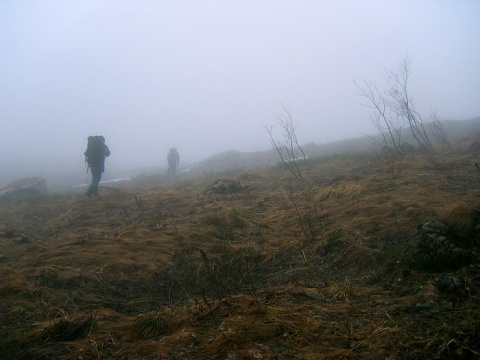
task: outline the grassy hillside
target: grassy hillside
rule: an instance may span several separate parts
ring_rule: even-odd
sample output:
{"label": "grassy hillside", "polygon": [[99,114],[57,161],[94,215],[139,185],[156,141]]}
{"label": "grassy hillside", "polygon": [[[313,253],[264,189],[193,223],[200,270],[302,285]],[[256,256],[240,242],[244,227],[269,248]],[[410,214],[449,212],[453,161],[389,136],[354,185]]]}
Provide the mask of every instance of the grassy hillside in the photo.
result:
{"label": "grassy hillside", "polygon": [[[196,164],[191,164],[191,169],[200,172],[221,171],[239,169],[255,169],[260,167],[271,166],[280,161],[278,154],[273,148],[268,150],[253,152],[240,152],[235,150],[231,150],[216,154]],[[302,149],[309,158],[363,151],[379,151],[384,145],[384,141],[381,135],[379,134],[373,136],[364,136],[357,138],[348,139],[322,144],[308,143],[302,145]],[[447,138],[450,142],[455,143],[461,142],[475,134],[480,135],[480,117],[468,120],[458,121],[448,120],[440,122]],[[408,129],[404,129],[401,133],[402,142],[405,141],[413,145],[418,147],[417,143]],[[430,134],[432,139],[436,138]]]}
{"label": "grassy hillside", "polygon": [[[480,199],[480,172],[474,167],[480,155],[470,142],[460,142],[446,152],[411,155],[400,161],[388,161],[369,151],[312,158],[302,164],[303,181],[295,180],[282,165],[249,172],[232,170],[169,183],[162,177],[153,176],[100,188],[101,200],[87,198],[83,193],[32,197],[0,206],[0,359],[419,359],[478,358],[480,354],[480,312],[478,308],[480,279],[477,238],[472,240],[476,258],[468,265],[452,268],[445,264],[437,268],[418,255],[414,241],[417,227],[435,218],[459,227],[475,228]],[[443,279],[457,279],[465,285],[450,293],[441,288]]]}

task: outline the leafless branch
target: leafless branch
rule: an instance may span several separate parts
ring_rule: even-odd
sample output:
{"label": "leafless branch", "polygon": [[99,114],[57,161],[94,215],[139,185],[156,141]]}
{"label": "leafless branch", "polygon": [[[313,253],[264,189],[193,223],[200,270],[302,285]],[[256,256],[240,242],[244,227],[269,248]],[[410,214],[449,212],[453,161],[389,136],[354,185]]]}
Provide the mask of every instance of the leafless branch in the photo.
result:
{"label": "leafless branch", "polygon": [[300,161],[306,159],[306,156],[299,143],[296,133],[296,125],[293,120],[292,111],[289,105],[287,108],[284,104],[283,107],[283,115],[276,115],[277,124],[282,128],[282,140],[276,140],[273,134],[274,125],[269,125],[265,126],[267,133],[269,134],[271,143],[279,155],[281,160],[283,163],[296,179],[303,180],[301,165]]}

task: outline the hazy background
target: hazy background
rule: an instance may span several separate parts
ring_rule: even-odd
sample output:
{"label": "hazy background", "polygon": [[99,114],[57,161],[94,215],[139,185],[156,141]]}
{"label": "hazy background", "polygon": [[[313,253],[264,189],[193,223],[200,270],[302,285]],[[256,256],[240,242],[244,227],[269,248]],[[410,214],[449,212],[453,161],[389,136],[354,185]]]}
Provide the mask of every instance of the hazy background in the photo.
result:
{"label": "hazy background", "polygon": [[282,114],[282,103],[291,106],[300,143],[314,142],[318,144],[375,133],[368,109],[362,106],[352,81],[370,80],[382,86],[386,69],[395,68],[407,54],[411,59],[410,89],[419,111],[426,116],[436,109],[440,118],[461,120],[480,116],[480,0],[323,1],[317,0],[220,0],[42,1],[2,0],[0,7],[0,185],[20,177],[41,175],[51,180],[55,172],[75,174],[75,181],[85,182],[84,152],[88,135],[103,134],[113,154],[107,160],[106,179],[109,169],[165,165],[168,147],[178,147],[184,164],[192,163],[226,150],[252,151],[270,149],[269,138],[263,126],[276,123],[276,115]]}

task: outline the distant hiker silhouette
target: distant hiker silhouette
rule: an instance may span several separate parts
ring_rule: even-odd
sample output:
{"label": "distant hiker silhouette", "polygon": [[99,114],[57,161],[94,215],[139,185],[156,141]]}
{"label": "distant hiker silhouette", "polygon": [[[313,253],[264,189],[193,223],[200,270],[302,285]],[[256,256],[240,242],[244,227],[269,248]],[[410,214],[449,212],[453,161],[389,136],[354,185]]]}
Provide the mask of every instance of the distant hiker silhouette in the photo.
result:
{"label": "distant hiker silhouette", "polygon": [[171,176],[175,176],[176,170],[179,164],[180,158],[180,156],[176,148],[170,148],[167,156],[168,166],[167,176],[169,177]]}
{"label": "distant hiker silhouette", "polygon": [[105,158],[110,155],[110,151],[108,147],[105,143],[105,138],[102,136],[89,136],[86,151],[84,152],[85,160],[88,165],[87,172],[89,168],[91,169],[92,181],[86,193],[88,197],[94,196],[99,197],[98,188],[104,169]]}

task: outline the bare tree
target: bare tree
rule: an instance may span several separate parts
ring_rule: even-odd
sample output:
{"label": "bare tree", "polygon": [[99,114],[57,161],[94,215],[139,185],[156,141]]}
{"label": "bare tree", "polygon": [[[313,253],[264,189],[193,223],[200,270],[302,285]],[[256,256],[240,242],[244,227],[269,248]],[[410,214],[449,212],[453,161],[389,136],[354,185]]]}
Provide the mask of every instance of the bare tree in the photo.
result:
{"label": "bare tree", "polygon": [[409,129],[412,135],[420,147],[425,150],[433,148],[433,145],[428,136],[424,122],[420,114],[415,109],[413,99],[410,98],[408,90],[408,79],[411,74],[410,67],[410,58],[404,57],[396,70],[391,70],[387,72],[387,80],[389,84],[389,88],[386,93],[390,101],[390,107],[397,115],[406,120]]}
{"label": "bare tree", "polygon": [[371,120],[374,125],[380,133],[383,139],[384,145],[386,147],[392,146],[397,153],[401,154],[402,131],[404,128],[404,123],[403,119],[397,116],[392,111],[388,97],[387,97],[379,92],[375,84],[364,82],[364,87],[362,88],[354,82],[357,88],[359,95],[364,97],[368,100],[368,104],[364,105],[374,110],[374,114]]}
{"label": "bare tree", "polygon": [[379,91],[375,84],[364,81],[363,88],[354,81],[358,94],[368,100],[367,106],[374,110],[374,116],[372,121],[383,137],[386,146],[391,145],[401,156],[402,152],[401,144],[402,144],[401,138],[404,129],[408,130],[411,134],[420,148],[427,150],[432,150],[434,146],[430,138],[432,136],[442,144],[447,144],[446,138],[438,118],[432,118],[430,122],[425,122],[422,117],[415,109],[414,102],[410,95],[408,88],[408,81],[411,74],[410,67],[410,59],[404,56],[397,69],[386,71],[388,88],[383,93]]}
{"label": "bare tree", "polygon": [[270,137],[271,143],[274,147],[279,155],[281,160],[283,163],[296,179],[303,180],[302,170],[301,169],[300,160],[305,160],[306,156],[299,143],[296,133],[296,125],[293,121],[292,111],[289,105],[287,108],[284,104],[283,107],[283,115],[276,115],[277,124],[282,128],[282,140],[276,140],[273,134],[274,125],[266,125],[265,127]]}
{"label": "bare tree", "polygon": [[440,145],[442,149],[446,149],[450,148],[450,144],[446,136],[442,123],[439,119],[435,110],[431,115],[430,118],[431,119],[429,123],[430,127],[430,130],[438,144]]}

